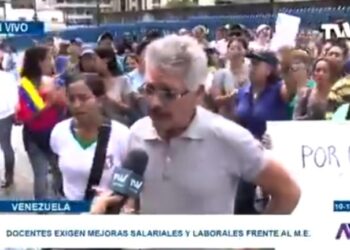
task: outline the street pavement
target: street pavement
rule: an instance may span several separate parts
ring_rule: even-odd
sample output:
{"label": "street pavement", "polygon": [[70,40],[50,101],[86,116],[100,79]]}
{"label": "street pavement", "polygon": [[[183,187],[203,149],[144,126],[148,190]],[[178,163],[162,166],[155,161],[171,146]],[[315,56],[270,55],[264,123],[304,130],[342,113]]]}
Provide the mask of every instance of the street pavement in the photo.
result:
{"label": "street pavement", "polygon": [[[33,199],[33,176],[31,167],[27,156],[23,146],[22,139],[22,127],[18,126],[14,126],[12,133],[12,144],[14,148],[16,160],[15,167],[15,185],[7,190],[0,190],[0,200],[9,199],[15,200],[18,199]],[[0,158],[0,174],[2,178],[4,175],[4,165],[3,154],[1,151]]]}

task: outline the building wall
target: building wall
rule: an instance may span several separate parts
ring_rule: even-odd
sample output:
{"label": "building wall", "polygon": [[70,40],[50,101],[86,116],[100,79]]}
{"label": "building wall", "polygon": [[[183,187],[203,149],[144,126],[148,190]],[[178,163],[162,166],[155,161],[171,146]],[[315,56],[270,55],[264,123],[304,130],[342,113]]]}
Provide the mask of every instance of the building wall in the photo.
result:
{"label": "building wall", "polygon": [[105,23],[116,23],[139,21],[143,21],[145,16],[146,16],[153,20],[185,20],[190,17],[197,16],[223,16],[265,13],[272,13],[275,8],[300,8],[307,7],[350,6],[350,0],[310,0],[298,1],[278,2],[282,0],[276,0],[275,6],[272,6],[269,2],[269,0],[265,0],[265,3],[260,3],[252,4],[248,3],[248,0],[243,0],[244,4],[209,6],[186,7],[174,9],[162,9],[146,10],[134,12],[114,13],[105,13],[102,18]]}
{"label": "building wall", "polygon": [[51,6],[56,3],[56,0],[11,0],[12,7],[15,8],[34,8],[35,4],[34,2],[36,2],[36,5],[37,9],[45,9]]}
{"label": "building wall", "polygon": [[[97,14],[97,0],[56,0],[55,8],[60,10],[64,12],[67,22],[74,23],[74,21],[84,23],[85,21],[92,24],[96,22],[95,18]],[[101,13],[106,13],[122,11],[121,6],[121,0],[100,0],[99,3]]]}

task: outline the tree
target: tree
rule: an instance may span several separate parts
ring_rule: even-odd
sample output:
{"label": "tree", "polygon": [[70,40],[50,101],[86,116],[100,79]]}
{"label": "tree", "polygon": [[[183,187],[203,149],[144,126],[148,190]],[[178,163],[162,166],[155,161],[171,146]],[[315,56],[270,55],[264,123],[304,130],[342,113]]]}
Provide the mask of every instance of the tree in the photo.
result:
{"label": "tree", "polygon": [[168,2],[166,6],[168,8],[175,8],[190,7],[195,5],[193,1],[194,0],[172,0],[168,1]]}

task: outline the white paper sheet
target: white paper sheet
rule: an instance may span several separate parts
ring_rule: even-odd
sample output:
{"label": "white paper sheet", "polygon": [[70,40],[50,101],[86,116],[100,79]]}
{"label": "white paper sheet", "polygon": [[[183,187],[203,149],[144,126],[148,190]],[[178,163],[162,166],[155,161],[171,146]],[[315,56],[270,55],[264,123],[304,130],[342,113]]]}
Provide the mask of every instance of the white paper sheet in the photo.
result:
{"label": "white paper sheet", "polygon": [[270,49],[273,51],[277,51],[281,48],[285,46],[289,46],[294,47],[298,32],[299,32],[299,28],[301,20],[299,17],[294,16],[282,13],[279,13],[277,16],[275,28],[275,32],[272,39]]}

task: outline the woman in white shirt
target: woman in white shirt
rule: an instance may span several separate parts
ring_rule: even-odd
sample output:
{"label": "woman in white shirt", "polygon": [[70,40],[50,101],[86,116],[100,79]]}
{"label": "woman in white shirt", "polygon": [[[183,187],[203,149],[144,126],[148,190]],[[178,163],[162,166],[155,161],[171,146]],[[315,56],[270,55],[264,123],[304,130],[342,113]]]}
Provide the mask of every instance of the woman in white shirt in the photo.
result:
{"label": "woman in white shirt", "polygon": [[15,78],[15,76],[10,73],[4,71],[0,64],[0,129],[0,145],[4,155],[5,169],[5,177],[1,184],[1,188],[8,188],[13,184],[14,174],[15,157],[13,148],[11,142],[11,135],[13,124],[15,109],[18,102],[18,83]]}
{"label": "woman in white shirt", "polygon": [[[85,193],[92,166],[94,156],[96,148],[96,142],[98,134],[98,130],[105,118],[101,109],[100,99],[104,97],[105,93],[105,88],[102,79],[96,74],[82,74],[69,77],[67,84],[67,92],[68,106],[73,117],[65,120],[57,124],[51,133],[50,144],[53,151],[58,157],[58,165],[62,175],[63,185],[63,194],[66,199],[71,200],[83,200],[85,197]],[[116,121],[111,121],[111,130],[107,148],[105,165],[99,185],[100,188],[109,188],[112,176],[115,169],[121,166],[122,161],[126,154],[129,137],[129,131],[127,127]]]}

